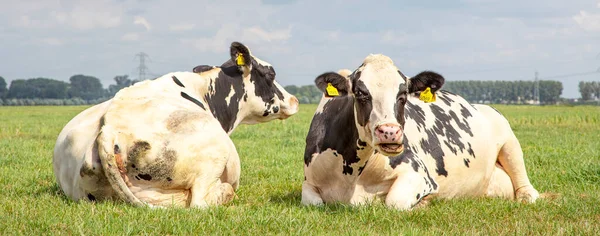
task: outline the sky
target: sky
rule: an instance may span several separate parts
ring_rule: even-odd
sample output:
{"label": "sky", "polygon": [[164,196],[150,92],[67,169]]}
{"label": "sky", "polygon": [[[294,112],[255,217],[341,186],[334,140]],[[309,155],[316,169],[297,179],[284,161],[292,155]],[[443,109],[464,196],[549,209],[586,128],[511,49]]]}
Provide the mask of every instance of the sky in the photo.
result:
{"label": "sky", "polygon": [[254,55],[272,64],[277,72],[277,80],[283,85],[309,85],[321,73],[345,68],[355,70],[367,55],[379,53],[389,56],[405,75],[412,76],[424,70],[431,70],[442,74],[448,81],[469,80],[533,80],[537,70],[539,79],[559,80],[564,84],[562,97],[575,98],[580,96],[577,85],[579,81],[600,81],[600,62],[600,0],[479,0],[445,1],[433,0],[411,1],[399,0],[381,1],[329,0],[244,0],[238,1],[216,0],[96,0],[92,1],[70,0],[0,0],[0,75],[7,80],[42,77],[68,81],[72,75],[83,74],[98,77],[106,88],[116,75],[128,75],[133,79],[138,78],[139,57],[135,56],[142,51],[149,56],[146,63],[149,78],[175,71],[190,71],[195,65],[220,65],[229,59],[229,46],[233,40],[248,45]]}

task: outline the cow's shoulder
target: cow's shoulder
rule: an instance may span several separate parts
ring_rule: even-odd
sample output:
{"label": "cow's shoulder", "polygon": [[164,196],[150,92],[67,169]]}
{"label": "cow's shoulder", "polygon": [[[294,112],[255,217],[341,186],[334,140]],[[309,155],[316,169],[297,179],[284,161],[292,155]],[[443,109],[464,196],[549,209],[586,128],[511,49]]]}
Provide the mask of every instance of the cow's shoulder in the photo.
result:
{"label": "cow's shoulder", "polygon": [[[342,155],[344,159],[357,159],[356,157],[358,134],[354,118],[354,102],[352,96],[340,96],[342,97],[329,98],[323,99],[312,120],[308,134],[306,138],[305,160],[305,164],[309,165],[314,154],[320,153],[328,149],[331,149]],[[349,160],[346,162],[357,162]]]}

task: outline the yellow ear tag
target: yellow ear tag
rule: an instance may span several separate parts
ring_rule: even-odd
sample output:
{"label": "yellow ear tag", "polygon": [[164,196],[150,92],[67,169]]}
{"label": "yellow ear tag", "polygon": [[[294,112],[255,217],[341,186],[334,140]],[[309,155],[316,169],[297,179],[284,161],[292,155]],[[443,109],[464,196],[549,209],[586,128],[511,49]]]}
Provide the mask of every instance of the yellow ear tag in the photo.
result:
{"label": "yellow ear tag", "polygon": [[245,65],[245,61],[242,53],[238,53],[237,56],[236,61],[238,66],[242,66]]}
{"label": "yellow ear tag", "polygon": [[339,93],[337,89],[330,83],[328,83],[326,90],[328,95],[333,97],[335,96],[339,96]]}
{"label": "yellow ear tag", "polygon": [[431,102],[435,102],[436,100],[436,98],[435,94],[432,93],[430,87],[427,87],[424,91],[420,93],[420,97],[419,99],[427,103]]}

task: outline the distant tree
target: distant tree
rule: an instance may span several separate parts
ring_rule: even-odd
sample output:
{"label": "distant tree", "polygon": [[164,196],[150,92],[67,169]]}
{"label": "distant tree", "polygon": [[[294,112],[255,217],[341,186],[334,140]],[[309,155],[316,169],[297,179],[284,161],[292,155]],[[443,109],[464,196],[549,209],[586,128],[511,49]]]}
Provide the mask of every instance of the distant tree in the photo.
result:
{"label": "distant tree", "polygon": [[563,89],[562,83],[558,81],[547,81],[541,80],[543,81],[539,81],[539,90],[540,102],[544,104],[554,104],[558,102]]}
{"label": "distant tree", "polygon": [[581,96],[582,100],[585,101],[592,100],[593,94],[593,89],[590,83],[588,82],[580,81],[579,84],[579,89]]}
{"label": "distant tree", "polygon": [[133,85],[133,81],[129,79],[127,75],[120,75],[122,76],[118,76],[114,77],[116,84],[112,84],[108,86],[108,92],[110,96],[114,96],[118,91],[126,87]]}
{"label": "distant tree", "polygon": [[5,80],[1,75],[0,77],[0,99],[4,98],[5,97],[6,97],[8,91],[7,86],[7,84]]}
{"label": "distant tree", "polygon": [[295,85],[287,85],[289,86],[285,86],[284,88],[288,93],[292,94],[296,94],[298,90],[298,87]]}
{"label": "distant tree", "polygon": [[34,78],[25,80],[21,79],[13,80],[10,85],[8,92],[7,98],[47,98],[60,99],[67,98],[69,84],[62,81],[55,80],[46,78]]}
{"label": "distant tree", "polygon": [[71,98],[80,98],[86,100],[91,100],[100,98],[104,96],[104,91],[101,83],[99,79],[95,77],[78,74],[79,75],[74,75],[69,79],[70,83],[69,94]]}

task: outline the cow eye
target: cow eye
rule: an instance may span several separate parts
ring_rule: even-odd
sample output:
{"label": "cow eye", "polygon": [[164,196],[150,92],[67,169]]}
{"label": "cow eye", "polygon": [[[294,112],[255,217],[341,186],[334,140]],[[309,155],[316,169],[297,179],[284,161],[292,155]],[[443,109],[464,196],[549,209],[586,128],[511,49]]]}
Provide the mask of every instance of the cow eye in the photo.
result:
{"label": "cow eye", "polygon": [[370,97],[368,93],[364,91],[360,90],[357,90],[355,93],[356,100],[357,99],[361,101],[367,101],[369,98]]}

